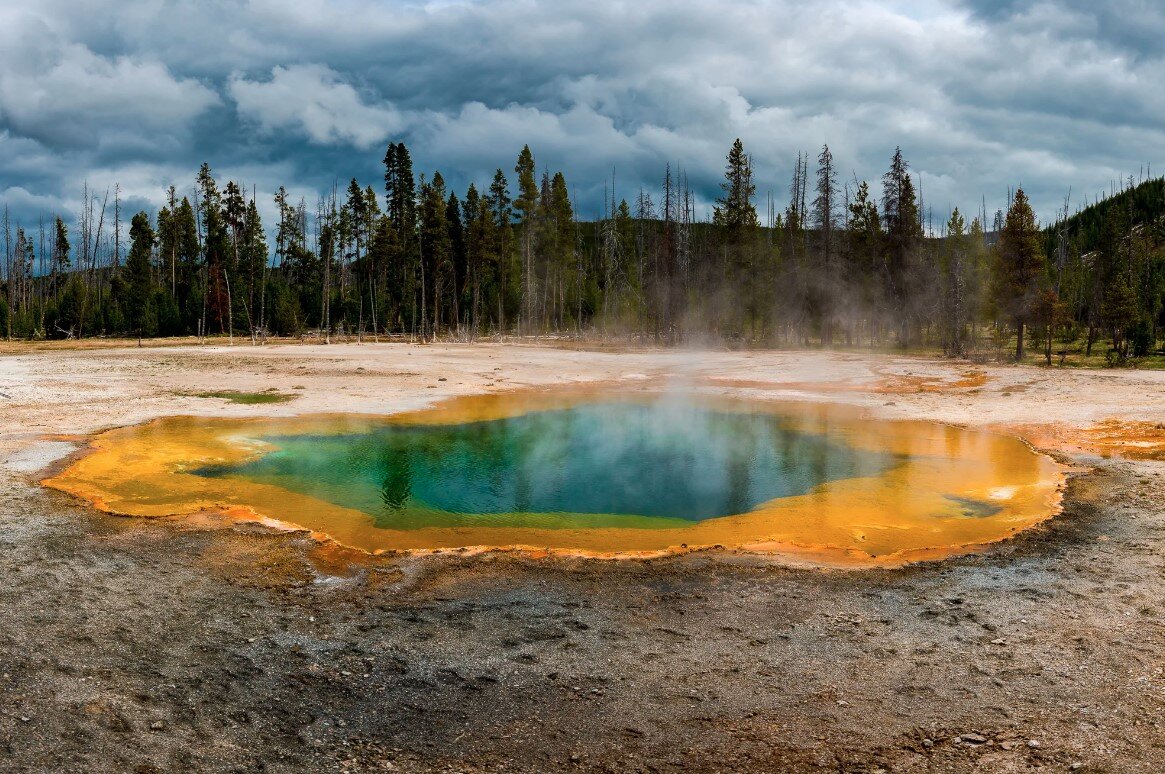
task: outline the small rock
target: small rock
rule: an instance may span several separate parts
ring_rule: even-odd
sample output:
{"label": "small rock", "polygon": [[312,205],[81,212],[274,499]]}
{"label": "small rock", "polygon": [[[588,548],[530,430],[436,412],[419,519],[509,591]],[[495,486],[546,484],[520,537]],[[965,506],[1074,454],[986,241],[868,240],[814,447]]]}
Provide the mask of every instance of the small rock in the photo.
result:
{"label": "small rock", "polygon": [[961,735],[961,739],[965,744],[977,745],[986,743],[987,739],[982,735],[974,733],[970,733]]}
{"label": "small rock", "polygon": [[1083,768],[1083,764],[1079,762],[1075,762],[1069,765],[1069,771],[1077,771]]}
{"label": "small rock", "polygon": [[439,377],[437,380],[437,381],[442,382],[447,381],[447,378],[445,377]]}
{"label": "small rock", "polygon": [[159,731],[164,730],[165,726],[164,721],[158,720],[150,724],[150,729],[154,731]]}
{"label": "small rock", "polygon": [[27,716],[20,716],[20,722],[26,723],[31,721],[31,718]]}
{"label": "small rock", "polygon": [[848,702],[844,700],[838,700],[837,703],[838,706],[845,707],[849,706]]}
{"label": "small rock", "polygon": [[922,741],[923,746],[928,749],[933,748],[934,744],[933,740],[927,738]]}
{"label": "small rock", "polygon": [[1041,747],[1041,743],[1035,739],[1029,739],[1027,742],[1027,746],[1032,749],[1037,749]]}
{"label": "small rock", "polygon": [[991,641],[991,644],[996,645],[1005,645],[1007,641],[1003,638],[996,638]]}

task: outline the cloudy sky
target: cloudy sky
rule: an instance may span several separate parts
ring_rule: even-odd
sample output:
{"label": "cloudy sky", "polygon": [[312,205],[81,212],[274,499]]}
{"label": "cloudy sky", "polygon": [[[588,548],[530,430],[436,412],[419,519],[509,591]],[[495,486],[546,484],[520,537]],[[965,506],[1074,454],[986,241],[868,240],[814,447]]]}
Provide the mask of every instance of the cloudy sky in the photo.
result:
{"label": "cloudy sky", "polygon": [[0,198],[26,223],[47,212],[76,213],[83,181],[100,190],[119,182],[132,207],[156,208],[168,184],[189,191],[199,164],[207,160],[218,176],[254,185],[265,202],[280,184],[309,199],[353,177],[381,189],[383,145],[395,138],[409,143],[417,172],[439,169],[459,191],[471,181],[487,182],[496,166],[510,172],[522,143],[529,143],[541,168],[564,171],[586,217],[594,213],[613,170],[619,195],[631,199],[640,186],[657,189],[667,162],[685,169],[704,202],[715,196],[726,150],[737,135],[753,155],[761,200],[770,188],[783,204],[796,153],[829,144],[845,178],[878,179],[897,144],[903,147],[937,221],[955,204],[974,212],[985,195],[990,209],[1001,206],[1009,186],[1025,186],[1045,219],[1059,207],[1070,185],[1076,203],[1150,163],[1165,173],[1165,10],[1154,0],[1011,2],[1004,0],[901,2],[690,0],[437,1],[426,4],[362,0],[5,0],[0,8]]}

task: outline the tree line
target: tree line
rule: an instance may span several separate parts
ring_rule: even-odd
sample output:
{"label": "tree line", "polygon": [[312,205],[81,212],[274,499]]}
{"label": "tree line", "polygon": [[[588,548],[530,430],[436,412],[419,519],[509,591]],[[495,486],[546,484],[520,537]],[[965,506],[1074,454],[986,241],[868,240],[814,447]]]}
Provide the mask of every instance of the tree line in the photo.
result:
{"label": "tree line", "polygon": [[710,339],[743,345],[938,347],[953,357],[1011,348],[1018,359],[1034,343],[1049,363],[1069,345],[1119,361],[1156,352],[1165,298],[1165,180],[1131,181],[1104,199],[1041,227],[1021,187],[989,219],[985,204],[971,217],[955,208],[937,230],[901,148],[893,152],[877,199],[866,181],[841,182],[831,150],[798,156],[783,208],[769,194],[761,218],[752,161],[738,138],[727,153],[722,191],[709,218],[701,218],[685,174],[665,167],[658,191],[640,190],[630,203],[606,187],[600,217],[581,220],[563,173],[539,172],[529,146],[522,148],[510,175],[498,168],[488,186],[451,192],[440,172],[416,175],[405,143],[388,144],[382,189],[353,180],[308,204],[280,188],[274,195],[273,245],[261,219],[255,191],[233,180],[221,186],[204,163],[188,196],[170,187],[155,218],[143,211],[132,216],[124,245],[120,189],[97,197],[85,186],[82,210],[71,223],[58,215],[31,231],[5,217],[0,327],[9,339],[97,336],[245,336],[256,342],[272,335],[469,340],[497,334],[598,336],[617,335],[668,344]]}

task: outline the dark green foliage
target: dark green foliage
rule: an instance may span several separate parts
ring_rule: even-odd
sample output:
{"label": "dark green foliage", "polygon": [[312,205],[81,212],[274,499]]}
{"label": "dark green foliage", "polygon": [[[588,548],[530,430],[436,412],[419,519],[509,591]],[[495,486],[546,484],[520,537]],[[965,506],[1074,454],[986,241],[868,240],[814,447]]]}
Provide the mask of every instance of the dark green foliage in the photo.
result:
{"label": "dark green foliage", "polygon": [[203,298],[200,333],[205,334],[212,330],[225,334],[232,322],[232,315],[229,280],[230,262],[233,251],[227,225],[230,218],[208,164],[203,164],[197,179],[200,194],[199,211],[202,228],[204,279],[207,288]]}
{"label": "dark green foliage", "polygon": [[1133,357],[1144,357],[1149,355],[1155,343],[1153,329],[1149,322],[1145,319],[1141,319],[1128,330],[1128,339]]}
{"label": "dark green foliage", "polygon": [[915,336],[925,305],[927,277],[921,268],[922,225],[912,178],[909,173],[909,166],[900,148],[896,148],[889,170],[883,176],[882,214],[885,234],[883,249],[886,266],[885,276],[886,288],[885,293],[896,312],[893,316],[897,321],[899,333],[898,338],[901,346],[908,346]]}
{"label": "dark green foliage", "polygon": [[55,235],[51,264],[50,284],[48,292],[55,300],[58,296],[61,284],[64,280],[71,266],[70,252],[70,246],[68,238],[68,229],[61,217],[56,217],[54,225]]}
{"label": "dark green foliage", "polygon": [[153,297],[151,302],[156,321],[156,335],[166,337],[181,335],[185,332],[180,313],[174,296],[164,288],[158,288],[153,291]]}
{"label": "dark green foliage", "polygon": [[737,138],[729,152],[726,162],[725,179],[721,186],[724,193],[723,197],[718,199],[713,214],[713,223],[725,227],[728,241],[737,242],[749,238],[752,232],[759,224],[753,200],[756,188],[753,178],[751,158],[746,155],[741,140]]}
{"label": "dark green foliage", "polygon": [[1087,351],[1106,337],[1110,343],[1109,358],[1118,363],[1130,356],[1142,357],[1154,352],[1159,331],[1164,323],[1162,301],[1165,296],[1165,179],[1152,179],[1123,190],[1049,226],[1043,233],[1043,248],[1050,257],[1050,271],[1073,323],[1087,330]]}
{"label": "dark green foliage", "polygon": [[941,281],[939,306],[943,332],[943,348],[946,355],[962,357],[966,354],[966,331],[968,320],[968,301],[967,296],[969,251],[969,240],[965,231],[966,223],[959,210],[955,207],[946,226],[946,239],[939,256]]}
{"label": "dark green foliage", "polygon": [[452,241],[447,214],[447,200],[444,180],[438,171],[427,184],[422,177],[420,191],[420,209],[419,214],[421,317],[420,331],[422,338],[439,334],[443,324],[443,311],[449,308],[455,282],[452,251]]}
{"label": "dark green foliage", "polygon": [[823,146],[811,182],[809,155],[799,153],[786,207],[768,191],[763,219],[758,213],[753,163],[739,138],[726,154],[723,182],[710,219],[701,222],[685,176],[666,166],[660,191],[617,192],[612,178],[598,219],[581,223],[564,174],[538,168],[533,150],[523,146],[514,165],[514,189],[500,168],[487,185],[452,192],[441,174],[415,175],[408,147],[395,141],[386,149],[384,198],[355,180],[310,205],[278,189],[270,248],[254,194],[234,180],[219,186],[206,164],[199,170],[195,196],[181,198],[171,186],[153,224],[143,213],[133,218],[125,264],[117,267],[109,224],[88,208],[73,232],[62,217],[48,220],[39,241],[15,223],[8,234],[0,302],[0,330],[13,337],[101,335],[248,335],[256,342],[270,334],[333,337],[404,336],[414,340],[501,334],[624,333],[667,344],[711,336],[731,344],[937,346],[951,356],[978,356],[990,340],[1000,349],[1014,337],[1018,356],[1029,334],[1050,364],[1057,338],[1090,352],[1099,344],[1114,363],[1154,355],[1165,318],[1165,180],[1147,180],[1041,230],[1022,190],[988,228],[986,210],[971,220],[955,209],[937,234],[924,229],[918,182],[899,148],[883,178],[880,204],[864,181],[840,182],[832,152]]}
{"label": "dark green foliage", "polygon": [[1024,192],[1021,188],[1016,191],[1000,236],[996,266],[996,290],[1001,310],[1014,320],[1017,338],[1016,359],[1022,360],[1024,353],[1024,327],[1030,317],[1041,280],[1045,279],[1047,263],[1036,218]]}
{"label": "dark green foliage", "polygon": [[130,230],[131,246],[126,260],[124,272],[125,291],[123,295],[125,312],[125,316],[130,328],[139,338],[154,333],[156,328],[151,289],[151,259],[154,247],[155,235],[150,223],[149,216],[144,212],[140,212],[133,217]]}

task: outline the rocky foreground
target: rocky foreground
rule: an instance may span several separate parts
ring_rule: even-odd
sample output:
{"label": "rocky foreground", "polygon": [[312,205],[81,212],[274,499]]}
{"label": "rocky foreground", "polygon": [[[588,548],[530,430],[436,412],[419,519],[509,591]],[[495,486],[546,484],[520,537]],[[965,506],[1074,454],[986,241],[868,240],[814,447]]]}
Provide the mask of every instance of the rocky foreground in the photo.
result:
{"label": "rocky foreground", "polygon": [[[1157,425],[1165,425],[1165,374],[978,367],[899,358],[779,353],[584,352],[517,346],[429,347],[351,346],[119,349],[16,352],[0,363],[0,771],[754,770],[770,771],[1159,771],[1165,763],[1165,571],[1165,463],[1158,461]],[[507,556],[371,558],[291,534],[205,517],[150,522],[102,515],[36,483],[43,468],[80,447],[85,433],[167,414],[250,415],[321,411],[395,411],[459,393],[588,379],[639,379],[658,376],[697,381],[764,397],[848,401],[886,418],[912,416],[1016,431],[1077,465],[1061,517],[981,554],[897,570],[821,571],[720,551],[661,560],[608,562]],[[287,403],[244,405],[201,394],[228,389],[294,393]]]}

